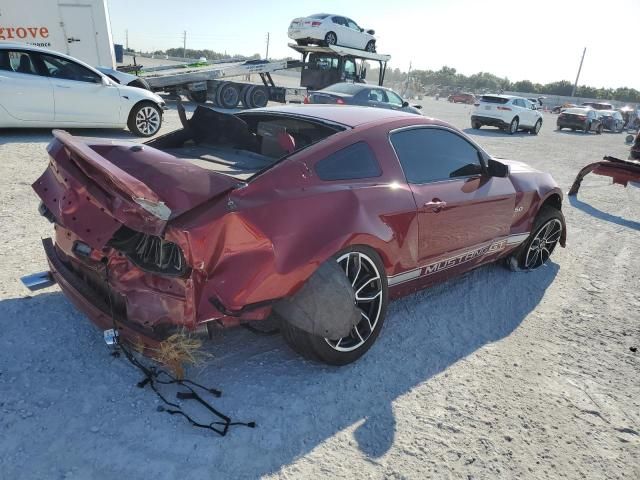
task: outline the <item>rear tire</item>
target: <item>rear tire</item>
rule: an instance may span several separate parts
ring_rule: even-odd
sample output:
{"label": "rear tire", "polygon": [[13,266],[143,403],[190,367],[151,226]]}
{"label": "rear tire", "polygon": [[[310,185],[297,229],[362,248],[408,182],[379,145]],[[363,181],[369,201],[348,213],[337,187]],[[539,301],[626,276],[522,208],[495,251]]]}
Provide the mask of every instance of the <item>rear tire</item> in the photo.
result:
{"label": "rear tire", "polygon": [[598,126],[596,130],[596,133],[599,135],[603,133],[603,126],[602,124]]}
{"label": "rear tire", "polygon": [[337,36],[334,32],[330,31],[325,36],[324,42],[325,46],[333,45],[337,45]]}
{"label": "rear tire", "polygon": [[354,362],[366,353],[373,344],[381,331],[384,322],[388,300],[388,286],[383,264],[379,256],[373,249],[363,246],[359,246],[346,249],[335,256],[336,260],[344,270],[348,278],[353,282],[356,295],[360,293],[362,300],[355,299],[363,314],[362,318],[347,337],[337,340],[330,340],[310,334],[296,327],[281,319],[281,329],[285,342],[295,351],[307,359],[337,366],[345,365]]}
{"label": "rear tire", "polygon": [[532,231],[527,239],[524,243],[510,258],[509,263],[517,265],[517,269],[524,270],[533,270],[543,265],[547,262],[557,245],[562,235],[565,223],[563,213],[559,210],[550,206],[543,206],[536,217]]}
{"label": "rear tire", "polygon": [[222,108],[231,109],[237,107],[240,100],[240,91],[239,87],[235,84],[230,82],[225,82],[217,88],[216,96],[217,104]]}
{"label": "rear tire", "polygon": [[266,87],[258,85],[251,85],[247,90],[245,96],[245,102],[248,108],[261,108],[266,106],[269,100],[269,96]]}
{"label": "rear tire", "polygon": [[144,101],[135,105],[130,112],[128,119],[127,125],[130,131],[135,135],[141,137],[150,137],[156,134],[160,129],[162,122],[162,112],[156,104],[148,101]]}

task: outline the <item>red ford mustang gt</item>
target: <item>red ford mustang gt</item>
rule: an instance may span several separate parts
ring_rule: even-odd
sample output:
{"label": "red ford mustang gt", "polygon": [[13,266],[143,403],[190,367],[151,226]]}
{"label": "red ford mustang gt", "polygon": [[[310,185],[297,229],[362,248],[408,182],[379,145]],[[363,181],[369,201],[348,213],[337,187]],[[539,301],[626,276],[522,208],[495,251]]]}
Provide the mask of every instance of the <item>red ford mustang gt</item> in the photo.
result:
{"label": "red ford mustang gt", "polygon": [[43,240],[51,271],[29,279],[32,289],[54,280],[80,309],[104,330],[115,325],[122,340],[153,345],[179,330],[204,332],[276,316],[287,343],[306,357],[337,365],[353,362],[368,350],[382,328],[388,301],[490,262],[505,259],[512,268],[533,269],[545,264],[557,244],[565,245],[565,224],[561,209],[561,192],[550,175],[518,162],[496,159],[454,127],[440,121],[390,110],[361,107],[311,105],[275,107],[225,114],[200,106],[189,120],[181,109],[183,128],[143,144],[73,136],[59,130],[49,147],[50,165],[33,186],[42,201],[40,212],[54,223],[55,241]]}

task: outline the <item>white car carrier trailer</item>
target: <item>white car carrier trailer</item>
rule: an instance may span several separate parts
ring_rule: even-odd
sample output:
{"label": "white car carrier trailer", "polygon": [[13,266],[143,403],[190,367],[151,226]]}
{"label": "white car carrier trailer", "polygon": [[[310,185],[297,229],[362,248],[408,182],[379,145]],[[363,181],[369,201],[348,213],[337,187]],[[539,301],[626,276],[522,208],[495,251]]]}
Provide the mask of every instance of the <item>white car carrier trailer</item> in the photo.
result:
{"label": "white car carrier trailer", "polygon": [[[201,66],[189,66],[185,64],[144,69],[139,76],[145,80],[153,91],[178,95],[185,94],[193,101],[200,103],[210,100],[218,107],[227,108],[234,108],[241,104],[245,108],[263,107],[270,101],[283,103],[290,102],[300,103],[309,90],[316,90],[341,81],[363,82],[366,76],[366,61],[375,61],[380,63],[380,72],[378,84],[382,85],[390,55],[385,55],[332,45],[327,47],[301,46],[290,44],[291,48],[302,54],[302,61],[288,60],[274,61],[258,60],[218,63]],[[276,86],[271,76],[271,72],[301,67],[301,87],[284,87]],[[261,76],[262,84],[251,83],[238,77],[247,77],[252,74]]]}

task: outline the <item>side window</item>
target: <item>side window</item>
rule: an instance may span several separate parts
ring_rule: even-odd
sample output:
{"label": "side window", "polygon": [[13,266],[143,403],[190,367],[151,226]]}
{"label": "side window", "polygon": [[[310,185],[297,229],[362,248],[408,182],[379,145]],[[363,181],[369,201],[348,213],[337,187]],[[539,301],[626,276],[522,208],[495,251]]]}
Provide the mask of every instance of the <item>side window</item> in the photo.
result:
{"label": "side window", "polygon": [[346,78],[350,78],[355,77],[356,73],[356,66],[354,61],[350,59],[346,59],[344,63],[344,71],[346,75]]}
{"label": "side window", "polygon": [[326,181],[357,179],[379,177],[382,173],[380,167],[374,154],[366,142],[359,142],[342,149],[315,163],[315,171],[319,178]]}
{"label": "side window", "polygon": [[478,150],[461,136],[443,129],[433,128],[417,128],[393,133],[390,138],[399,160],[409,183],[419,184],[481,174],[482,169]]}
{"label": "side window", "polygon": [[392,91],[386,91],[389,103],[393,105],[401,107],[403,105],[403,101],[399,95]]}
{"label": "side window", "polygon": [[346,25],[346,22],[344,18],[340,17],[332,17],[332,21],[335,25],[336,24],[344,26]]}
{"label": "side window", "polygon": [[35,62],[29,53],[20,51],[8,51],[8,65],[5,58],[1,63],[4,64],[0,68],[4,70],[12,70],[17,73],[38,75]]}
{"label": "side window", "polygon": [[368,96],[368,100],[371,101],[385,103],[387,102],[387,97],[384,91],[379,89],[371,89],[369,92]]}
{"label": "side window", "polygon": [[101,77],[83,66],[69,60],[59,57],[42,54],[40,56],[44,63],[49,75],[54,78],[91,83],[101,83]]}
{"label": "side window", "polygon": [[354,21],[350,19],[346,19],[347,26],[352,29],[356,31],[360,32],[360,28],[358,26]]}

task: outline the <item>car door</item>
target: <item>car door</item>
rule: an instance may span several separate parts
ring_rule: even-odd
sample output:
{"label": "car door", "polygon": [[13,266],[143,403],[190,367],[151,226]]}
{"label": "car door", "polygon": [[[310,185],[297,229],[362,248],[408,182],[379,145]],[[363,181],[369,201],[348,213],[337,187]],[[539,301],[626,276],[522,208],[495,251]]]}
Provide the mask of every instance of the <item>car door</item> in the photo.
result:
{"label": "car door", "polygon": [[65,58],[48,54],[40,54],[40,60],[47,71],[52,82],[55,102],[55,122],[59,123],[94,124],[116,125],[120,123],[120,111],[121,105],[119,89],[112,81],[108,85],[102,84],[102,76],[84,66]]}
{"label": "car door", "polygon": [[416,201],[419,233],[418,252],[420,263],[424,268],[421,274],[428,280],[436,279],[441,274],[456,273],[470,268],[484,261],[493,253],[505,248],[514,213],[515,201],[515,189],[509,178],[489,177],[483,164],[483,155],[477,147],[458,133],[445,127],[430,126],[405,128],[391,132],[390,139]]}
{"label": "car door", "polygon": [[364,49],[366,46],[367,41],[365,37],[362,33],[360,27],[352,20],[346,17],[346,22],[348,30],[350,44],[351,48]]}
{"label": "car door", "polygon": [[54,122],[54,101],[53,88],[49,78],[38,70],[30,52],[17,50],[0,50],[0,106],[13,118],[18,122]]}
{"label": "car door", "polygon": [[513,102],[514,109],[519,119],[519,125],[524,126],[530,126],[530,120],[529,113],[526,107],[525,101],[522,99],[514,99]]}
{"label": "car door", "polygon": [[334,30],[337,36],[337,45],[350,47],[350,33],[348,28],[346,19],[343,17],[337,16],[332,18]]}

